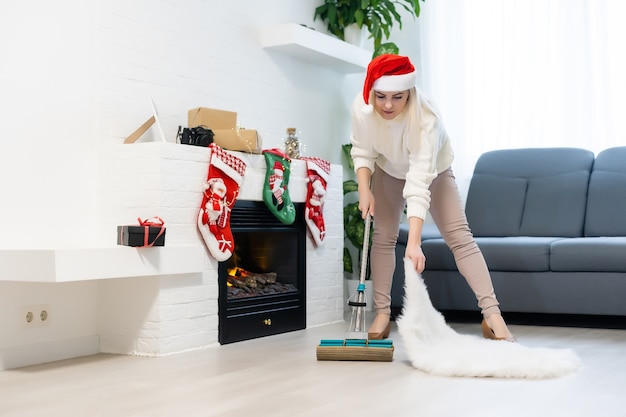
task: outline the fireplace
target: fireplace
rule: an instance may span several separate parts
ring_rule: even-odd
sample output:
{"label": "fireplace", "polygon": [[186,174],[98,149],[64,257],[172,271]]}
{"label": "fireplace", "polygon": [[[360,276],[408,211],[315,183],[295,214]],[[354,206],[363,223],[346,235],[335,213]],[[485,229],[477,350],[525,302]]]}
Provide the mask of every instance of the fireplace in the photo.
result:
{"label": "fireplace", "polygon": [[262,201],[238,200],[233,207],[230,220],[235,246],[233,254],[229,260],[219,263],[218,279],[219,283],[218,312],[219,321],[218,338],[220,344],[224,344],[303,329],[306,327],[306,225],[304,221],[304,203],[294,203],[296,210],[296,219],[292,225],[285,225],[272,214]]}

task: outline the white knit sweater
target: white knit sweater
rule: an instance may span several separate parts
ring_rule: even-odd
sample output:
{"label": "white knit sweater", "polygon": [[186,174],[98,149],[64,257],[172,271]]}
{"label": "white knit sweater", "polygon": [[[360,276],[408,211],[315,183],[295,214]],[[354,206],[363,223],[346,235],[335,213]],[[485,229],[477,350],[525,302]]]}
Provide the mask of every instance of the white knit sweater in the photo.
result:
{"label": "white knit sweater", "polygon": [[368,112],[362,94],[357,95],[352,106],[352,132],[351,136],[352,150],[355,171],[362,167],[369,168],[373,174],[376,165],[391,176],[406,181],[402,195],[407,200],[407,216],[425,219],[426,214],[430,206],[430,196],[429,187],[434,178],[440,173],[450,168],[454,157],[450,142],[439,115],[427,98],[418,89],[412,88],[409,100],[403,113],[392,120],[385,120],[375,111]]}

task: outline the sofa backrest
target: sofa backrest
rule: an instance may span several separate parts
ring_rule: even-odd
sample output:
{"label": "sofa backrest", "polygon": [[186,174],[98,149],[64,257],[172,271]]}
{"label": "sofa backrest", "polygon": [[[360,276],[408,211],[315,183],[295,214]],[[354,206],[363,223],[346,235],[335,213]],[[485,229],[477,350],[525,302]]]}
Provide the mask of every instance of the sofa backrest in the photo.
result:
{"label": "sofa backrest", "polygon": [[560,147],[562,148],[532,148],[497,150],[484,153],[478,160],[471,180],[466,203],[466,214],[474,236],[547,236],[574,237],[583,235],[588,182],[594,161],[594,153],[584,149]]}
{"label": "sofa backrest", "polygon": [[590,179],[584,232],[585,236],[626,236],[626,146],[606,149],[600,152],[596,158]]}

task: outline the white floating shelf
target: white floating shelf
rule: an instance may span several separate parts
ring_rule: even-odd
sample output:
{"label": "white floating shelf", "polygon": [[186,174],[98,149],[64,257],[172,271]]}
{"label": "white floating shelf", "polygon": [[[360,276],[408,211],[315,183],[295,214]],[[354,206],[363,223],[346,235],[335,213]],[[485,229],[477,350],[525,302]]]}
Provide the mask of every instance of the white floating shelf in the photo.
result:
{"label": "white floating shelf", "polygon": [[66,282],[117,278],[195,273],[203,271],[203,261],[206,256],[202,246],[170,246],[143,248],[119,246],[104,248],[66,249],[0,250],[0,281],[35,282]]}
{"label": "white floating shelf", "polygon": [[371,59],[371,52],[317,31],[294,23],[290,23],[262,28],[260,33],[261,45],[265,49],[278,51],[318,65],[334,69],[341,72],[350,73],[357,73],[364,72]]}

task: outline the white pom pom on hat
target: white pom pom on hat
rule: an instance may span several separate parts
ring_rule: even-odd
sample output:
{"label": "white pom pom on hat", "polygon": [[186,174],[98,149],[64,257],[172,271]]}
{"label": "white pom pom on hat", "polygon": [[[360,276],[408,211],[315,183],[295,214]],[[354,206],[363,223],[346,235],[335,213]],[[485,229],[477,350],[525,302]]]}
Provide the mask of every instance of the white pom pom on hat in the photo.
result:
{"label": "white pom pom on hat", "polygon": [[383,54],[375,58],[369,63],[362,93],[365,103],[362,112],[366,114],[372,113],[373,107],[369,102],[371,91],[373,89],[377,91],[392,92],[407,90],[415,86],[416,80],[416,72],[415,68],[408,58],[409,57],[391,54]]}

